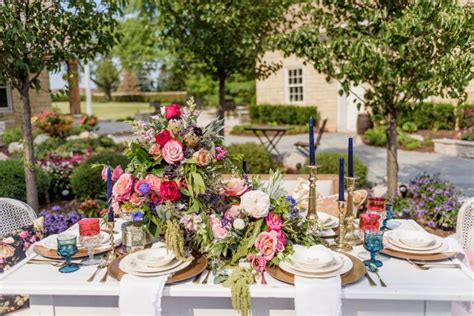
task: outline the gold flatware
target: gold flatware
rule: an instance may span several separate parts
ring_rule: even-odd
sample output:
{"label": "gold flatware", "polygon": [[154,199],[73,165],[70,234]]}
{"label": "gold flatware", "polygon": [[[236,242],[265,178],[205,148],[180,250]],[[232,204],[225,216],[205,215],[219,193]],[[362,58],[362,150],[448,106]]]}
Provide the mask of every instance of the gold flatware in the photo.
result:
{"label": "gold flatware", "polygon": [[202,276],[204,272],[199,273],[193,280],[192,283],[195,284],[199,284],[201,277]]}
{"label": "gold flatware", "polygon": [[369,267],[368,267],[370,271],[376,274],[379,280],[382,287],[387,287],[387,286],[383,280],[382,279],[379,273],[379,269],[374,265],[373,264],[369,264]]}
{"label": "gold flatware", "polygon": [[368,280],[370,286],[372,287],[376,287],[378,285],[375,282],[368,273],[366,270],[365,275],[365,276]]}
{"label": "gold flatware", "polygon": [[202,284],[207,284],[209,276],[211,273],[209,269],[206,269],[205,272],[207,272],[207,273],[204,279],[201,283]]}
{"label": "gold flatware", "polygon": [[107,267],[107,261],[106,256],[103,256],[100,261],[98,266],[94,273],[93,273],[89,279],[87,279],[87,282],[92,282],[94,279],[97,273],[102,269],[106,267]]}
{"label": "gold flatware", "polygon": [[108,280],[107,279],[109,273],[107,268],[106,271],[104,275],[101,279],[100,282],[104,283]]}

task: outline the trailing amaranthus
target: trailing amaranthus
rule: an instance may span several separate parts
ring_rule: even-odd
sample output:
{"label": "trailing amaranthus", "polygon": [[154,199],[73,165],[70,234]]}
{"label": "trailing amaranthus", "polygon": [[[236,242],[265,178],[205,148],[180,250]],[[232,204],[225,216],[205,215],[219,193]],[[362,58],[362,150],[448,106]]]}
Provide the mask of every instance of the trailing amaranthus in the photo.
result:
{"label": "trailing amaranthus", "polygon": [[166,248],[172,251],[175,255],[177,259],[185,261],[191,260],[193,258],[187,258],[184,252],[184,238],[183,233],[176,219],[171,219],[166,222],[165,240]]}
{"label": "trailing amaranthus", "polygon": [[253,281],[252,275],[250,270],[240,267],[233,270],[231,275],[223,284],[223,286],[231,288],[232,305],[234,309],[239,310],[242,316],[246,316],[250,315],[250,309],[251,305],[250,298],[249,286]]}

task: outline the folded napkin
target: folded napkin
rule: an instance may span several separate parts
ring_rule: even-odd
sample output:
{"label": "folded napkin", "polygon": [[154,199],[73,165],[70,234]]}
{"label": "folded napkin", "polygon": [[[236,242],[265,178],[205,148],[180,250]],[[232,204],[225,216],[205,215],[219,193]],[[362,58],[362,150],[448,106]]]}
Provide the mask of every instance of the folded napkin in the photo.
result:
{"label": "folded napkin", "polygon": [[169,275],[167,275],[156,277],[150,277],[144,278],[127,274],[122,277],[120,283],[119,306],[121,316],[133,316],[137,315],[157,316],[161,315],[161,299],[164,286]]}
{"label": "folded napkin", "polygon": [[295,310],[297,316],[304,316],[308,315],[317,316],[337,316],[341,315],[341,280],[340,276],[319,279],[313,278],[307,278],[295,276]]}
{"label": "folded napkin", "polygon": [[[453,237],[448,237],[444,238],[444,240],[447,244],[449,248],[446,252],[457,252],[460,254],[456,257],[462,265],[462,271],[469,277],[474,280],[474,273],[472,269],[471,271],[471,266],[467,252],[464,251],[460,245],[458,241],[458,240]],[[447,262],[450,263],[452,262]]]}

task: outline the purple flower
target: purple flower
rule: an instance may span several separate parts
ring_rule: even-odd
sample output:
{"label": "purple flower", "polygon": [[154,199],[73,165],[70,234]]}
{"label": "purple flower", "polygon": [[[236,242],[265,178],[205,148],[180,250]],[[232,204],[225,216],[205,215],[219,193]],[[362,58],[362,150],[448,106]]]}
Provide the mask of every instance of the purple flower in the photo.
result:
{"label": "purple flower", "polygon": [[429,227],[434,228],[436,227],[436,223],[432,220],[427,223]]}
{"label": "purple flower", "polygon": [[285,201],[289,203],[292,208],[294,208],[296,205],[296,201],[292,196],[288,196]]}
{"label": "purple flower", "polygon": [[54,205],[56,206],[53,206],[51,210],[55,212],[59,211],[60,210],[60,206],[58,205]]}
{"label": "purple flower", "polygon": [[146,195],[150,190],[150,185],[148,183],[144,182],[140,184],[138,188],[139,192],[143,195]]}
{"label": "purple flower", "polygon": [[144,213],[140,211],[136,211],[138,212],[133,212],[132,215],[132,220],[135,221],[139,221],[143,219],[143,217]]}
{"label": "purple flower", "polygon": [[220,160],[224,159],[226,157],[227,153],[227,151],[218,146],[218,147],[215,148],[215,156],[214,154],[215,159],[219,161]]}

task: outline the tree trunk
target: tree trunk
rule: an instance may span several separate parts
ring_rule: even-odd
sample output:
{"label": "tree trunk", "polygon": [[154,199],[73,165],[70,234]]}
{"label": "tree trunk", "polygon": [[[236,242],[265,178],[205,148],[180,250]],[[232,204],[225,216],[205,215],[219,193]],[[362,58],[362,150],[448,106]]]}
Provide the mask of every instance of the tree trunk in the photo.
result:
{"label": "tree trunk", "polygon": [[37,187],[37,181],[34,167],[35,165],[33,142],[31,119],[31,111],[29,93],[29,79],[27,75],[23,80],[20,93],[23,107],[22,116],[22,131],[23,141],[24,163],[25,178],[26,184],[27,203],[37,212],[39,205]]}
{"label": "tree trunk", "polygon": [[[222,120],[222,124],[225,125],[224,123],[225,107],[225,83],[226,77],[224,73],[220,73],[222,74],[219,74],[219,106],[217,114],[217,117]],[[221,135],[224,135],[224,127],[223,127],[220,132]]]}
{"label": "tree trunk", "polygon": [[104,93],[106,101],[111,101],[112,97],[111,98],[112,86],[108,84],[104,84],[103,89],[104,89]]}
{"label": "tree trunk", "polygon": [[386,129],[387,141],[387,185],[388,189],[387,193],[387,197],[390,198],[397,194],[398,190],[398,171],[397,148],[397,137],[396,118],[396,114],[393,107],[389,107],[389,110],[385,117],[387,125]]}
{"label": "tree trunk", "polygon": [[79,61],[75,59],[68,61],[67,66],[67,73],[69,89],[69,94],[70,114],[80,114],[81,112],[80,95],[79,78],[78,65]]}

